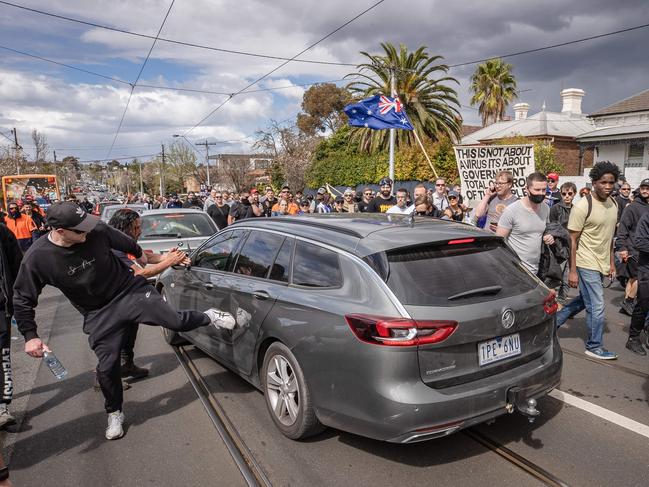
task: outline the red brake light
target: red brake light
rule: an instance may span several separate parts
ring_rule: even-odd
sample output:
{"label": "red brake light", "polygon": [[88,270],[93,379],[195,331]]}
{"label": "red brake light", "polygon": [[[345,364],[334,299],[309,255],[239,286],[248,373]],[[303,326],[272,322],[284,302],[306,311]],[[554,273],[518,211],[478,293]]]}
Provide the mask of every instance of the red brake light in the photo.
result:
{"label": "red brake light", "polygon": [[404,318],[394,318],[381,316],[361,314],[350,314],[345,317],[347,322],[355,336],[361,341],[377,345],[390,346],[414,346],[428,344],[439,343],[445,340],[454,332],[458,325],[456,321],[443,320],[421,321]]}
{"label": "red brake light", "polygon": [[472,243],[476,240],[473,238],[466,238],[468,239],[464,239],[452,240],[447,242],[447,245],[452,245],[463,244]]}
{"label": "red brake light", "polygon": [[551,290],[549,295],[544,299],[543,306],[544,310],[546,314],[551,315],[558,311],[558,304],[556,299],[556,295],[555,291]]}

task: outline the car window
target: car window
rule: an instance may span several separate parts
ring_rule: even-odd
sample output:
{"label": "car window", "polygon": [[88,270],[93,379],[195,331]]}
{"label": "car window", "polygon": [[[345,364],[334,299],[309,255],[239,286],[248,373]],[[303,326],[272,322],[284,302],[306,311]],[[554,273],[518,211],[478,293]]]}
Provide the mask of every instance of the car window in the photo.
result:
{"label": "car window", "polygon": [[194,259],[192,266],[207,269],[223,271],[228,271],[232,266],[236,252],[238,246],[244,233],[243,231],[233,231],[219,234],[200,250]]}
{"label": "car window", "polygon": [[248,275],[248,276],[265,278],[270,270],[271,265],[285,238],[284,236],[268,232],[252,231],[249,235],[240,252],[235,267],[234,272],[240,274]]}
{"label": "car window", "polygon": [[496,239],[474,241],[470,239],[467,243],[452,244],[426,244],[419,246],[392,250],[385,253],[389,264],[389,272],[386,282],[399,300],[405,305],[452,306],[482,302],[520,294],[535,288],[538,284],[523,268],[517,256]]}
{"label": "car window", "polygon": [[142,234],[140,239],[147,240],[151,240],[165,238],[190,238],[210,236],[215,233],[215,227],[210,218],[206,213],[187,213],[179,212],[177,213],[168,213],[144,215],[141,217],[142,223]]}
{"label": "car window", "polygon": [[294,243],[294,239],[289,237],[285,239],[270,270],[268,278],[271,280],[283,282],[289,282],[290,261]]}
{"label": "car window", "polygon": [[328,249],[298,240],[296,245],[293,262],[293,267],[292,282],[296,285],[312,287],[338,287],[342,285],[342,274],[338,254]]}

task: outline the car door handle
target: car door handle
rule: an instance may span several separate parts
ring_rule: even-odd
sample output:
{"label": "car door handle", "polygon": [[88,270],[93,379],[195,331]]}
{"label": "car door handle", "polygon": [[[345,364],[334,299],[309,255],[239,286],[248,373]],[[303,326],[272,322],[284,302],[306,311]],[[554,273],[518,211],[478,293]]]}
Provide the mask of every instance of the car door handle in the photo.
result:
{"label": "car door handle", "polygon": [[253,293],[253,297],[260,300],[266,300],[270,298],[270,296],[267,292],[263,291],[254,291]]}
{"label": "car door handle", "polygon": [[214,288],[214,284],[210,283],[204,283],[204,288],[207,290],[213,290]]}

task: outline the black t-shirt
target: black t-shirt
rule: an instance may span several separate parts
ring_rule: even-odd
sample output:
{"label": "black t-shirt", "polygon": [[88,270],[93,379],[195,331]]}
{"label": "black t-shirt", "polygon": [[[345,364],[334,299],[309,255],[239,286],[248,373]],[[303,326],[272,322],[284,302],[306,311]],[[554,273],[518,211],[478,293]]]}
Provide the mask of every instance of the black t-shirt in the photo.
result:
{"label": "black t-shirt", "polygon": [[385,213],[391,207],[396,205],[396,196],[391,196],[390,198],[386,199],[378,195],[369,202],[365,211],[371,213]]}
{"label": "black t-shirt", "polygon": [[247,218],[253,217],[254,215],[251,204],[245,204],[239,201],[232,204],[229,215],[233,217],[235,221],[240,220]]}
{"label": "black t-shirt", "polygon": [[86,242],[68,247],[61,247],[49,241],[49,236],[45,236],[36,241],[25,254],[14,287],[14,313],[20,330],[26,341],[36,337],[36,324],[34,320],[34,310],[38,302],[38,296],[45,285],[50,285],[59,289],[82,314],[101,308],[107,304],[136,278],[111,250],[119,250],[140,257],[143,251],[135,241],[121,232],[101,222],[86,236]]}
{"label": "black t-shirt", "polygon": [[217,226],[218,229],[220,230],[226,227],[228,223],[227,218],[230,213],[230,206],[226,204],[219,207],[216,203],[208,207],[207,212],[210,217],[211,217]]}

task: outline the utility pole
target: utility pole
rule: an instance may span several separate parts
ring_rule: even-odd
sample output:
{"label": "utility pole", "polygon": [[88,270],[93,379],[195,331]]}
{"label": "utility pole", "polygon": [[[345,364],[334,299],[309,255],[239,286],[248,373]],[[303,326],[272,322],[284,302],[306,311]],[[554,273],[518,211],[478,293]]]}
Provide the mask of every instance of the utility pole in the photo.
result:
{"label": "utility pole", "polygon": [[207,140],[205,140],[205,142],[195,144],[205,146],[206,152],[206,161],[207,179],[207,183],[208,189],[211,189],[210,173],[209,156],[209,146],[217,145],[217,143],[215,142],[207,142]]}
{"label": "utility pole", "polygon": [[21,174],[20,169],[20,159],[21,159],[19,150],[23,148],[19,145],[17,135],[17,131],[15,127],[13,129],[14,139],[14,144],[15,142],[14,148],[14,154],[16,161],[16,168],[17,174]]}
{"label": "utility pole", "polygon": [[164,194],[163,176],[165,163],[165,149],[164,144],[161,144],[162,146],[161,160],[160,175],[160,196],[163,196]]}
{"label": "utility pole", "polygon": [[59,183],[58,168],[57,161],[57,157],[55,149],[53,152],[53,160],[55,172],[57,189],[58,189]]}
{"label": "utility pole", "polygon": [[[395,129],[391,127],[389,134],[389,177],[393,182],[393,191],[394,189],[394,174],[395,170],[394,163],[394,155]],[[393,68],[391,66],[390,71],[391,94],[392,98],[396,96],[396,88],[395,73]]]}
{"label": "utility pole", "polygon": [[140,189],[140,195],[143,195],[144,193],[143,187],[142,168],[142,164],[139,160],[138,162],[139,170]]}

